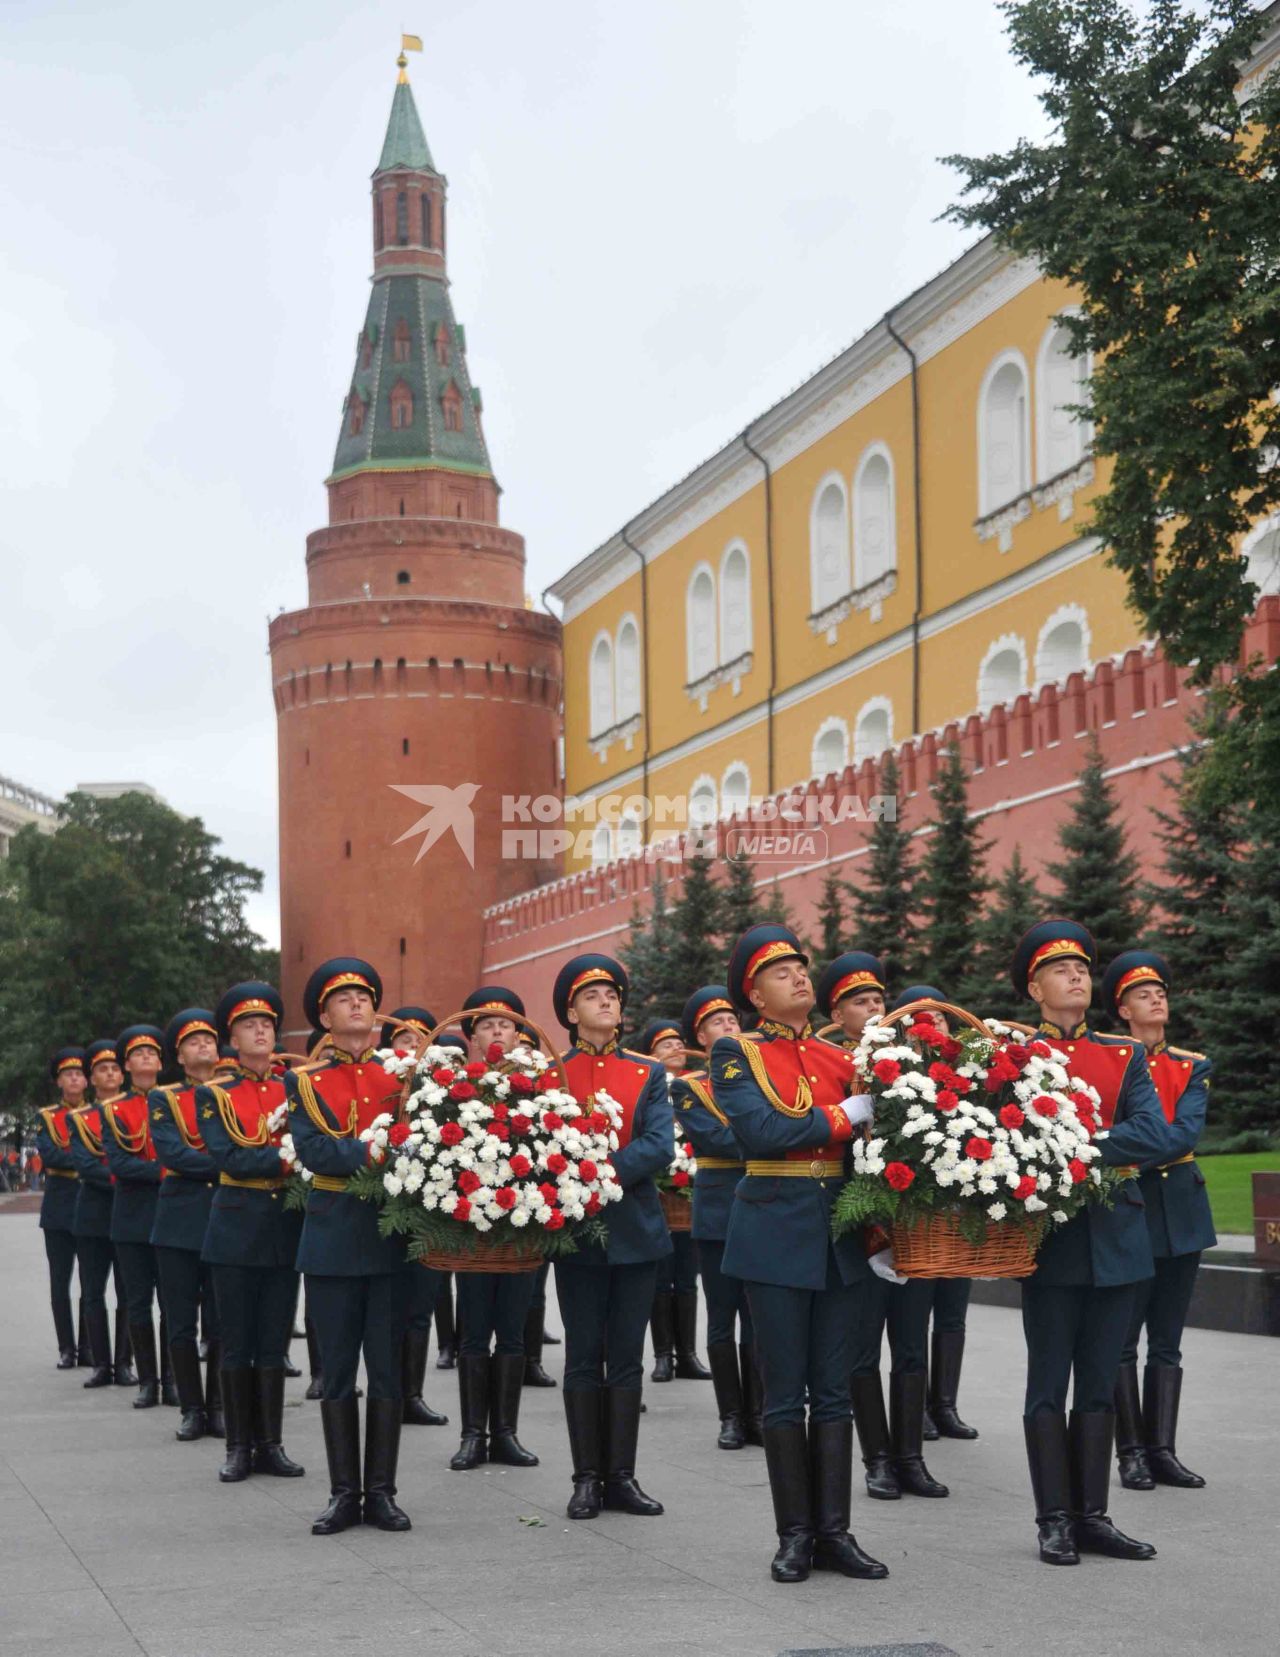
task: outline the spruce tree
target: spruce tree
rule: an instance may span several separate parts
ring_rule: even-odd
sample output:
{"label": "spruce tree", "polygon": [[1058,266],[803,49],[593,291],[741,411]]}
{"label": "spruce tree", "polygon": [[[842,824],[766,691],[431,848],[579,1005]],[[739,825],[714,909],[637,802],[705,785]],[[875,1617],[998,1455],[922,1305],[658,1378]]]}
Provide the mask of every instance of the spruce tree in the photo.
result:
{"label": "spruce tree", "polygon": [[974,969],[964,988],[968,1009],[980,1015],[1026,1022],[1031,1019],[1031,1004],[1016,994],[1010,980],[1009,969],[1015,947],[1028,928],[1045,915],[1046,908],[1022,859],[1020,848],[1015,846],[1006,868],[994,886],[988,907],[977,927]]}
{"label": "spruce tree", "polygon": [[1118,813],[1114,791],[1104,775],[1102,756],[1095,737],[1091,737],[1085,763],[1070,812],[1059,827],[1059,842],[1064,856],[1046,870],[1059,889],[1056,902],[1061,914],[1087,927],[1097,943],[1099,973],[1121,951],[1136,946],[1140,935],[1139,884],[1136,860],[1128,848],[1124,824]]}
{"label": "spruce tree", "polygon": [[751,859],[744,852],[730,853],[726,852],[722,858],[724,878],[720,891],[721,905],[719,923],[719,930],[724,942],[726,956],[741,935],[761,918],[760,904],[755,885],[755,870]]}
{"label": "spruce tree", "polygon": [[828,866],[824,874],[820,897],[816,909],[818,925],[818,938],[809,947],[812,973],[816,978],[830,961],[849,948],[848,900],[852,893],[849,883],[841,878],[833,867]]}
{"label": "spruce tree", "polygon": [[963,1002],[974,969],[977,931],[988,886],[983,867],[988,844],[981,839],[977,821],[969,815],[967,777],[958,747],[953,743],[946,751],[930,791],[935,813],[933,831],[924,841],[915,896],[922,921],[916,939],[913,975],[933,984],[956,1002]]}
{"label": "spruce tree", "polygon": [[689,995],[705,983],[722,981],[725,965],[725,952],[719,937],[722,905],[720,889],[714,878],[714,864],[705,851],[700,847],[686,853],[682,894],[669,910],[670,945],[668,967],[672,984],[680,990],[680,1006],[661,1010],[678,1012]]}
{"label": "spruce tree", "polygon": [[895,757],[887,755],[881,773],[881,792],[895,800],[895,815],[878,818],[871,829],[868,854],[853,864],[854,878],[850,885],[853,896],[851,927],[852,947],[869,951],[882,960],[889,984],[896,986],[904,981],[914,949],[915,924],[913,887],[915,876],[911,833],[903,827],[900,814],[899,774]]}
{"label": "spruce tree", "polygon": [[638,1031],[650,1018],[677,1016],[683,1004],[673,970],[673,932],[667,900],[667,887],[661,871],[656,870],[651,888],[651,905],[646,915],[637,903],[633,911],[628,942],[620,951],[630,984],[626,1013],[627,1027]]}

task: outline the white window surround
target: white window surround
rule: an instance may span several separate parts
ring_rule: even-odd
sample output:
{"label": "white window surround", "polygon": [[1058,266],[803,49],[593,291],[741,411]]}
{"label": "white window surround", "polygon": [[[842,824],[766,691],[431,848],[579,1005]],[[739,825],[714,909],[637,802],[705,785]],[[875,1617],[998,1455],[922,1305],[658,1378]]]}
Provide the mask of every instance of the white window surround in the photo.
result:
{"label": "white window surround", "polygon": [[[848,489],[842,474],[832,471],[820,480],[813,493],[810,512],[810,558],[811,612],[817,614],[842,598],[852,587],[852,568]],[[838,513],[835,506],[837,495],[841,506]]]}
{"label": "white window surround", "polygon": [[617,827],[617,857],[622,858],[633,855],[641,849],[642,841],[642,826],[635,814],[625,813],[620,817]]}
{"label": "white window surround", "polygon": [[[1022,352],[1009,348],[995,357],[983,376],[977,401],[978,515],[981,519],[1012,504],[1031,490],[1030,375]],[[993,421],[999,423],[993,432]]]}
{"label": "white window surround", "polygon": [[589,686],[590,736],[595,737],[608,731],[615,725],[614,698],[614,654],[613,643],[609,633],[602,630],[593,641],[589,658]]}
{"label": "white window surround", "polygon": [[1244,538],[1240,547],[1240,553],[1248,578],[1257,584],[1260,599],[1280,592],[1280,514],[1275,514],[1254,526]]}
{"label": "white window surround", "polygon": [[890,698],[875,695],[862,705],[855,720],[853,746],[853,763],[856,767],[869,759],[874,760],[893,745],[893,712]]}
{"label": "white window surround", "polygon": [[1027,689],[1028,654],[1025,641],[1020,635],[1006,634],[992,641],[982,659],[977,678],[977,699],[979,712],[986,716],[997,703],[1009,704],[1019,694]]}
{"label": "white window surround", "polygon": [[708,774],[703,773],[696,777],[689,790],[687,798],[687,818],[689,826],[701,826],[715,821],[718,813],[718,798],[716,780]]}
{"label": "white window surround", "polygon": [[1089,423],[1061,412],[1065,404],[1085,402],[1091,359],[1068,356],[1069,335],[1059,321],[1053,320],[1041,340],[1036,361],[1036,476],[1038,483],[1045,484],[1080,465],[1088,453],[1092,438],[1092,428]]}
{"label": "white window surround", "polygon": [[606,822],[599,822],[593,831],[591,857],[593,867],[599,867],[610,862],[612,853],[612,833],[610,824]]}
{"label": "white window surround", "polygon": [[[1046,620],[1038,634],[1035,656],[1035,683],[1037,687],[1043,684],[1061,682],[1072,671],[1086,671],[1090,662],[1091,633],[1086,610],[1079,604],[1072,603],[1058,607]],[[1073,650],[1070,630],[1074,630],[1077,642]]]}
{"label": "white window surround", "polygon": [[853,494],[853,582],[855,592],[879,580],[897,567],[896,528],[896,481],[892,454],[885,443],[877,441],[869,445],[861,457],[854,475]]}
{"label": "white window surround", "polygon": [[727,766],[722,777],[720,787],[720,814],[725,817],[742,814],[749,808],[751,797],[749,768],[744,762],[734,761]]}
{"label": "white window surround", "polygon": [[744,541],[738,538],[727,545],[721,557],[719,572],[719,665],[724,665],[750,652],[752,647],[751,583],[750,554]]}
{"label": "white window surround", "polygon": [[829,774],[839,775],[849,763],[849,730],[847,722],[839,716],[829,716],[820,725],[814,736],[811,753],[811,776],[821,778]]}
{"label": "white window surround", "polygon": [[686,633],[687,683],[694,684],[714,672],[719,664],[716,587],[715,576],[709,565],[702,561],[691,573],[686,589]]}
{"label": "white window surround", "polygon": [[641,712],[641,675],[639,626],[634,615],[629,613],[619,621],[615,644],[615,708],[617,723],[623,723]]}

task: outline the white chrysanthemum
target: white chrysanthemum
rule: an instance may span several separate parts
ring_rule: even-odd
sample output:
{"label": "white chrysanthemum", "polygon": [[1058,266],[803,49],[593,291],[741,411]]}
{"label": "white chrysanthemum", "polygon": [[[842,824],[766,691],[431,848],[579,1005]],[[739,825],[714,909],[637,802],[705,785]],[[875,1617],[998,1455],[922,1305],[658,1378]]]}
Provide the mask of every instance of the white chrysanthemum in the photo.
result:
{"label": "white chrysanthemum", "polygon": [[1028,1213],[1043,1212],[1047,1206],[1040,1198],[1033,1194],[1025,1200],[1025,1208]]}
{"label": "white chrysanthemum", "polygon": [[987,1213],[990,1219],[997,1222],[1001,1221],[1006,1217],[1007,1209],[1005,1204],[997,1201],[989,1205],[987,1209]]}

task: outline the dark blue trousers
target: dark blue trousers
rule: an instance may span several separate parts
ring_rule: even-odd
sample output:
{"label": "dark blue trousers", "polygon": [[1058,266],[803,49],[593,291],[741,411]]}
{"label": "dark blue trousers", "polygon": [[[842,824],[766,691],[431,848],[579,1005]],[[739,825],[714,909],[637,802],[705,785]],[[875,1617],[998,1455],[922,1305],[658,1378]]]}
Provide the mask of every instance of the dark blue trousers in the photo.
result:
{"label": "dark blue trousers", "polygon": [[201,1260],[199,1251],[173,1248],[165,1245],[155,1245],[155,1254],[160,1300],[166,1321],[169,1343],[197,1342],[202,1292],[207,1296],[205,1323],[206,1339],[218,1340],[219,1333],[211,1279],[212,1268]]}
{"label": "dark blue trousers", "polygon": [[533,1288],[530,1303],[530,1311],[545,1311],[547,1279],[551,1268],[551,1263],[550,1259],[545,1259],[533,1276]]}
{"label": "dark blue trousers", "polygon": [[599,1390],[604,1387],[639,1391],[642,1382],[644,1342],[654,1296],[657,1272],[657,1262],[610,1266],[603,1248],[588,1247],[555,1262],[557,1293],[565,1330],[564,1391]]}
{"label": "dark blue trousers", "polygon": [[928,1327],[935,1283],[929,1280],[913,1279],[902,1285],[889,1283],[878,1277],[872,1277],[860,1302],[853,1337],[854,1359],[851,1374],[879,1374],[883,1333],[888,1328],[892,1374],[922,1373],[927,1369]]}
{"label": "dark blue trousers", "polygon": [[402,1398],[401,1351],[405,1326],[403,1272],[392,1272],[375,1275],[346,1277],[306,1274],[306,1296],[320,1348],[324,1399],[339,1400],[354,1397],[359,1360],[363,1352],[370,1399],[392,1400]]}
{"label": "dark blue trousers", "polygon": [[75,1236],[75,1248],[79,1271],[80,1291],[84,1309],[88,1313],[105,1306],[107,1280],[111,1274],[113,1263],[113,1248],[108,1238],[93,1236]]}
{"label": "dark blue trousers", "polygon": [[658,1273],[655,1292],[694,1293],[697,1288],[697,1264],[695,1246],[689,1233],[684,1232],[671,1233],[672,1251],[657,1262]]}
{"label": "dark blue trousers", "polygon": [[1147,1334],[1147,1364],[1163,1367],[1178,1367],[1181,1363],[1181,1343],[1201,1256],[1198,1251],[1189,1254],[1156,1259],[1154,1277],[1135,1286],[1132,1313],[1122,1361],[1136,1363],[1141,1332],[1145,1323]]}
{"label": "dark blue trousers", "polygon": [[252,1367],[267,1369],[282,1368],[291,1335],[297,1296],[297,1273],[289,1266],[256,1268],[215,1264],[211,1266],[218,1323],[222,1339],[221,1366],[230,1369]]}
{"label": "dark blue trousers", "polygon": [[1065,1412],[1069,1385],[1074,1373],[1073,1410],[1083,1413],[1112,1411],[1117,1374],[1132,1315],[1134,1284],[1103,1288],[1084,1285],[1051,1286],[1023,1283],[1022,1311],[1028,1358],[1024,1415]]}
{"label": "dark blue trousers", "polygon": [[707,1308],[707,1329],[706,1338],[708,1346],[737,1342],[743,1345],[751,1345],[755,1337],[745,1283],[739,1279],[726,1276],[721,1269],[725,1245],[723,1241],[697,1240],[696,1257],[701,1271],[704,1295]]}
{"label": "dark blue trousers", "polygon": [[69,1231],[46,1229],[43,1234],[49,1274],[51,1307],[60,1352],[76,1345],[76,1328],[71,1305],[71,1282],[76,1259],[76,1239]]}
{"label": "dark blue trousers", "polygon": [[155,1250],[150,1243],[118,1242],[114,1246],[123,1278],[127,1308],[128,1321],[130,1325],[146,1323],[150,1320],[156,1296],[157,1278]]}
{"label": "dark blue trousers", "polygon": [[414,1262],[410,1262],[405,1280],[404,1311],[406,1329],[429,1333],[441,1278],[443,1274]]}
{"label": "dark blue trousers", "polygon": [[820,1423],[851,1419],[850,1386],[854,1345],[853,1332],[867,1284],[844,1285],[832,1251],[828,1249],[827,1288],[816,1291],[752,1282],[746,1284],[755,1333],[755,1345],[763,1379],[765,1429],[805,1423],[807,1403],[809,1420]]}
{"label": "dark blue trousers", "polygon": [[459,1353],[475,1356],[488,1356],[493,1341],[496,1356],[523,1355],[525,1323],[534,1289],[534,1273],[461,1273],[457,1274],[458,1314],[460,1329]]}
{"label": "dark blue trousers", "polygon": [[973,1280],[969,1278],[933,1279],[929,1285],[932,1289],[932,1311],[934,1329],[941,1333],[964,1334],[966,1329],[967,1312],[971,1294]]}

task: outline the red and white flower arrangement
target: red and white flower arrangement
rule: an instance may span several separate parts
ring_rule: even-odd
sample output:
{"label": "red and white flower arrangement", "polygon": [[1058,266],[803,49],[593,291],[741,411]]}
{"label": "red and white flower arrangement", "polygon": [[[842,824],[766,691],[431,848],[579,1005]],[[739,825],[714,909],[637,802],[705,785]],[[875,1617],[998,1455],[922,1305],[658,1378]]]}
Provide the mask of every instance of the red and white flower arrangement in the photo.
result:
{"label": "red and white flower arrangement", "polygon": [[852,1142],[852,1176],[835,1205],[837,1231],[874,1221],[907,1223],[942,1212],[954,1217],[961,1235],[978,1242],[991,1225],[1026,1228],[1039,1240],[1050,1227],[1067,1223],[1088,1201],[1108,1201],[1116,1175],[1098,1165],[1099,1096],[1092,1087],[1069,1074],[1067,1056],[1042,1039],[1020,1039],[1006,1027],[990,1020],[984,1032],[964,1027],[954,1036],[919,1014],[904,1031],[874,1019],[866,1027],[854,1059],[863,1090],[873,1096],[875,1115],[870,1137]]}
{"label": "red and white flower arrangement", "polygon": [[655,1182],[660,1190],[691,1202],[693,1194],[693,1182],[697,1172],[697,1162],[692,1143],[680,1140],[677,1135],[674,1148],[674,1157],[665,1173],[658,1176]]}
{"label": "red and white flower arrangement", "polygon": [[469,1061],[454,1048],[432,1045],[419,1057],[385,1050],[380,1056],[385,1070],[406,1084],[406,1097],[398,1118],[379,1116],[364,1136],[372,1142],[371,1167],[352,1177],[351,1190],[382,1205],[382,1231],[407,1234],[413,1256],[442,1250],[467,1252],[514,1244],[524,1253],[543,1255],[569,1251],[584,1237],[604,1238],[603,1212],[624,1195],[611,1164],[622,1111],[603,1091],[585,1106],[557,1084],[552,1064],[540,1051],[523,1044],[508,1052],[494,1042],[483,1060]]}

